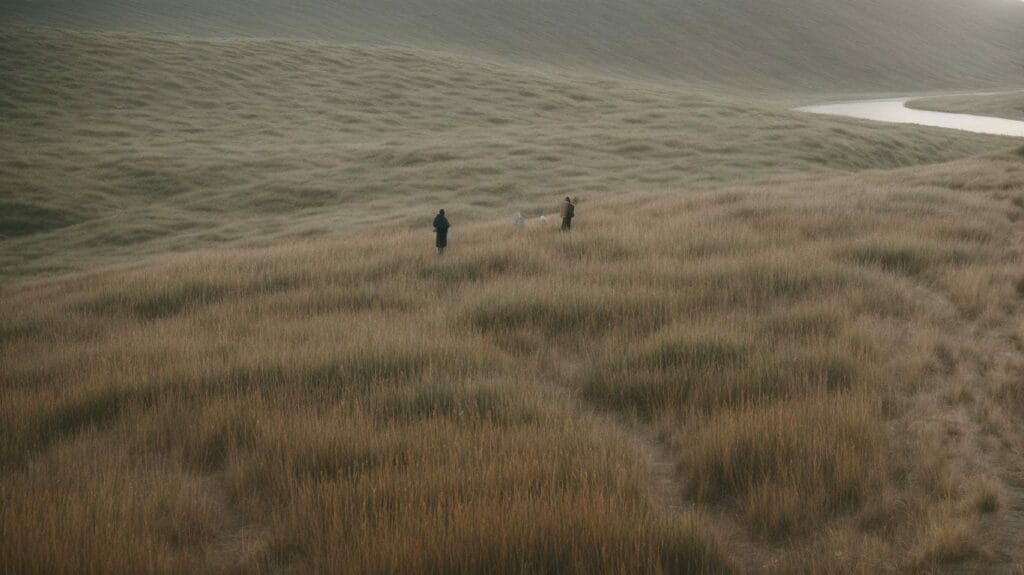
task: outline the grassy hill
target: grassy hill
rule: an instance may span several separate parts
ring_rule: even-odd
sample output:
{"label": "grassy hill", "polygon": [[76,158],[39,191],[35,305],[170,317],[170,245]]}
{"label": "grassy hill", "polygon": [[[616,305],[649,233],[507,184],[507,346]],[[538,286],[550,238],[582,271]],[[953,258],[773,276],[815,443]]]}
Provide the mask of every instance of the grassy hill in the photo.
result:
{"label": "grassy hill", "polygon": [[4,128],[0,154],[0,277],[51,273],[222,243],[341,232],[375,222],[423,229],[438,207],[453,208],[454,223],[549,211],[568,193],[587,201],[631,191],[658,190],[686,191],[730,182],[887,168],[947,160],[1006,147],[1006,140],[823,118],[704,91],[670,89],[649,84],[567,76],[414,50],[253,39],[208,41],[153,35],[81,33],[11,28],[0,31],[0,119]]}
{"label": "grassy hill", "polygon": [[504,221],[471,226],[438,258],[416,233],[375,228],[357,240],[338,238],[163,257],[135,270],[109,270],[0,287],[0,390],[0,565],[15,573],[96,571],[301,572],[752,572],[1012,571],[1021,556],[1024,450],[1021,346],[1024,166],[1019,153],[933,166],[765,186],[739,186],[690,194],[640,194],[591,205],[571,235],[535,220],[520,234]]}
{"label": "grassy hill", "polygon": [[831,92],[900,91],[1018,86],[1024,74],[1024,4],[1008,0],[883,0],[851,2],[843,0],[518,0],[512,3],[493,0],[347,0],[343,2],[262,0],[35,0],[0,0],[0,17],[8,21],[50,26],[166,32],[219,36],[295,37],[348,42],[399,44],[581,70],[693,84],[706,83],[789,92]]}
{"label": "grassy hill", "polygon": [[954,96],[916,99],[908,102],[907,106],[912,108],[998,117],[1024,121],[1024,92],[1016,92],[1016,93],[974,96]]}
{"label": "grassy hill", "polygon": [[[479,573],[1010,572],[1024,562],[1024,321],[1024,148],[1015,140],[793,113],[782,102],[807,93],[986,87],[1020,82],[1024,3],[993,0],[774,1],[345,1],[0,0],[0,573],[159,572]],[[447,255],[434,254],[428,221],[443,206],[456,226]],[[549,216],[563,195],[582,197],[575,231],[561,234]],[[517,210],[531,217],[523,232],[510,225]],[[762,90],[777,90],[775,103],[752,100]],[[208,34],[206,40],[152,31]]]}

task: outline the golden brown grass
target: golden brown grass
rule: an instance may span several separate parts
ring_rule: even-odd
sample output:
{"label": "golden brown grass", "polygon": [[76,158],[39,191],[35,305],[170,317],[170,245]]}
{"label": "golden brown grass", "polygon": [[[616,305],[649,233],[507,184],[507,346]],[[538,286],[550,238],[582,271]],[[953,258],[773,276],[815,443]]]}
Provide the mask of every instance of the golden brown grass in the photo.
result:
{"label": "golden brown grass", "polygon": [[[1021,486],[1010,480],[1021,453],[1020,351],[1013,343],[1019,306],[1024,166],[1010,154],[960,163],[823,180],[581,204],[577,229],[568,235],[534,219],[523,234],[505,222],[456,227],[447,256],[436,256],[426,228],[171,256],[140,266],[7,285],[0,306],[0,565],[9,573],[190,571],[451,572],[721,572],[735,570],[867,572],[941,567],[1000,568],[1019,560]],[[1007,503],[992,510],[970,483],[984,470],[986,489]],[[967,386],[973,401],[948,401]],[[653,463],[637,442],[667,459]],[[656,477],[655,463],[667,463],[669,477]]]}

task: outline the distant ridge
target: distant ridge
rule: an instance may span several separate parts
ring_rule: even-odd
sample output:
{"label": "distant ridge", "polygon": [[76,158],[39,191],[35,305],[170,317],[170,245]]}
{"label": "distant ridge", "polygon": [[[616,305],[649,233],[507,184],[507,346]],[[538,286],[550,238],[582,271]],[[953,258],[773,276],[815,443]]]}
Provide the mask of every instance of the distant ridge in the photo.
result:
{"label": "distant ridge", "polygon": [[0,0],[0,20],[46,26],[167,32],[203,36],[272,36],[409,45],[632,77],[693,84],[712,84],[786,92],[836,92],[965,89],[1012,86],[1024,80],[1024,3],[1005,0],[518,0],[514,2],[489,0],[227,0]]}

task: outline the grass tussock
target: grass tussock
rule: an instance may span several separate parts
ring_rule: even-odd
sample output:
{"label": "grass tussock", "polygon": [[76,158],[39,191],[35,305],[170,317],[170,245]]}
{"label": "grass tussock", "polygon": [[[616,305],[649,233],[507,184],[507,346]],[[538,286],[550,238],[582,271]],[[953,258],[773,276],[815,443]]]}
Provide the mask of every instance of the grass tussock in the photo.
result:
{"label": "grass tussock", "polygon": [[685,460],[695,471],[691,487],[698,499],[708,501],[732,498],[737,501],[748,525],[766,537],[784,539],[804,532],[826,517],[857,509],[863,504],[869,492],[883,481],[884,443],[877,428],[877,408],[864,400],[837,395],[829,398],[810,398],[726,412],[695,424],[693,428],[706,430],[684,440],[692,446],[686,453]]}
{"label": "grass tussock", "polygon": [[966,560],[982,556],[986,553],[982,542],[978,534],[978,528],[977,521],[972,518],[957,518],[955,519],[934,519],[925,526],[925,533],[921,545],[917,551],[916,559],[918,568],[940,568]]}
{"label": "grass tussock", "polygon": [[979,513],[986,514],[996,512],[1000,506],[1000,488],[997,482],[991,479],[985,479],[977,483],[972,492],[971,497],[973,501],[973,506]]}
{"label": "grass tussock", "polygon": [[[350,572],[722,572],[776,566],[819,565],[835,572],[986,564],[978,516],[995,521],[988,494],[965,489],[943,443],[913,423],[927,406],[919,395],[966,371],[960,364],[981,353],[960,330],[973,320],[997,324],[1017,298],[1019,255],[1004,189],[1023,184],[1013,159],[996,158],[906,172],[580,206],[579,228],[567,235],[536,219],[521,234],[501,223],[464,228],[441,257],[421,234],[396,233],[170,256],[143,266],[7,285],[0,306],[0,565],[10,572],[288,570]],[[993,404],[980,386],[967,402],[936,401],[935,408]],[[956,191],[933,183],[945,179],[961,184]]]}

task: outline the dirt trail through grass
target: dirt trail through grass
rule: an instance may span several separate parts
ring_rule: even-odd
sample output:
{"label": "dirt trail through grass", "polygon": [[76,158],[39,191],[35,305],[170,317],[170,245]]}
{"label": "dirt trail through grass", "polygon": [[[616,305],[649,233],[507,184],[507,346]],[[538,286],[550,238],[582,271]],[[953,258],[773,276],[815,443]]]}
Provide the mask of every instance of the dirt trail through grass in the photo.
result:
{"label": "dirt trail through grass", "polygon": [[688,510],[682,499],[684,486],[677,472],[678,464],[667,446],[640,422],[626,420],[613,414],[599,412],[591,406],[577,393],[571,383],[583,369],[582,361],[577,359],[567,360],[557,351],[544,362],[548,372],[556,374],[554,378],[540,379],[565,399],[567,406],[585,418],[592,420],[597,428],[603,432],[626,440],[647,468],[649,480],[648,487],[651,501],[657,505],[658,511],[667,517],[678,517]]}
{"label": "dirt trail through grass", "polygon": [[[1024,295],[997,316],[976,313],[928,279],[907,277],[904,286],[921,305],[939,312],[947,341],[955,342],[946,368],[931,374],[923,385],[899,391],[900,413],[890,421],[889,435],[907,452],[934,449],[920,454],[920,459],[936,467],[916,472],[910,483],[935,483],[931,490],[938,505],[955,509],[951,516],[963,518],[966,526],[978,516],[981,554],[948,558],[966,565],[1015,568],[1024,565],[1024,551],[1018,543],[1024,540],[1024,428],[1019,410],[1020,392],[1015,390],[1024,377],[1024,342],[1018,337],[1016,319],[1024,314]],[[687,471],[680,468],[679,454],[653,430],[658,426],[624,414],[612,413],[590,403],[577,392],[577,383],[585,368],[585,353],[565,349],[553,351],[541,365],[540,380],[566,399],[566,408],[593,422],[595,433],[624,439],[647,469],[649,500],[659,513],[671,521],[699,515],[725,546],[736,566],[747,572],[774,568],[783,557],[780,548],[753,535],[728,504],[702,505],[687,499]],[[1024,226],[1014,236],[1015,245],[1024,245]],[[928,555],[928,550],[907,547],[905,553]]]}
{"label": "dirt trail through grass", "polygon": [[[991,518],[983,527],[984,538],[1004,552],[995,559],[1018,569],[1024,567],[1024,549],[1021,544],[1024,540],[1024,420],[1019,408],[1020,391],[1012,391],[1024,381],[1024,361],[1022,344],[1004,329],[992,330],[974,323],[969,335],[975,338],[980,348],[993,350],[991,363],[977,361],[970,366],[979,390],[988,397],[966,404],[967,415],[963,419],[966,432],[961,440],[962,449],[968,452],[967,461],[976,464],[981,473],[966,472],[967,490],[975,493],[974,504],[979,508],[990,509]],[[986,493],[984,483],[979,489],[978,480],[994,482],[992,494]],[[1021,317],[1024,307],[1018,303],[1009,317]],[[1013,395],[1017,396],[1017,408],[1014,412]]]}
{"label": "dirt trail through grass", "polygon": [[[965,317],[944,294],[923,284],[917,284],[920,296],[940,305],[956,320],[957,340],[974,342],[976,351],[990,351],[964,361],[957,372],[937,377],[933,386],[908,392],[906,415],[894,422],[894,435],[898,437],[922,437],[932,432],[944,434],[942,456],[952,469],[958,485],[949,487],[970,505],[984,506],[988,489],[994,489],[994,508],[982,522],[981,531],[989,549],[1003,550],[990,557],[993,563],[1014,566],[1024,565],[1024,552],[1018,544],[1024,540],[1024,455],[1020,420],[998,403],[1000,385],[1024,379],[1024,361],[1006,331]],[[599,432],[625,439],[648,470],[650,500],[665,518],[678,520],[697,512],[710,524],[737,564],[744,572],[770,569],[780,557],[779,550],[752,538],[731,510],[723,508],[704,509],[685,499],[685,476],[668,444],[657,437],[648,425],[637,420],[598,411],[575,393],[571,382],[580,370],[579,362],[564,362],[553,369],[557,378],[544,380],[564,396],[577,412],[593,421]],[[959,389],[974,389],[977,395],[969,400],[958,397]],[[1023,311],[1018,304],[1015,317]],[[956,497],[952,492],[943,496]]]}
{"label": "dirt trail through grass", "polygon": [[216,504],[218,513],[224,520],[224,529],[210,546],[207,555],[210,571],[220,573],[242,572],[252,568],[255,563],[255,556],[260,547],[262,536],[259,528],[247,521],[231,500],[231,496],[221,477],[207,476],[201,482],[202,488]]}
{"label": "dirt trail through grass", "polygon": [[746,534],[742,525],[728,511],[721,509],[703,510],[684,497],[686,488],[679,461],[672,453],[671,447],[646,424],[636,419],[602,411],[591,405],[577,393],[572,383],[583,370],[583,362],[568,352],[556,351],[543,362],[545,371],[556,377],[542,377],[541,381],[564,400],[567,408],[573,410],[580,416],[593,422],[595,433],[605,434],[625,440],[647,470],[649,499],[660,515],[670,521],[682,521],[697,514],[713,528],[715,534],[730,552],[730,557],[743,572],[752,572],[769,567],[773,561],[773,552],[769,547],[752,539]]}
{"label": "dirt trail through grass", "polygon": [[[1024,481],[1024,416],[1021,412],[1019,387],[1024,378],[1024,344],[1014,332],[1013,319],[1022,317],[1024,306],[1019,298],[1005,317],[1009,320],[993,327],[980,320],[968,320],[962,327],[966,341],[976,342],[976,348],[990,353],[981,354],[968,365],[974,389],[980,390],[982,399],[966,403],[967,417],[962,418],[966,431],[961,442],[968,463],[974,463],[982,473],[974,473],[969,469],[965,472],[966,489],[975,493],[974,504],[980,508],[988,507],[988,494],[978,488],[977,480],[985,481],[988,472],[994,476],[996,497],[992,506],[991,518],[983,528],[983,536],[1006,554],[994,558],[1018,570],[1024,566]],[[1018,220],[1014,246],[1024,245],[1024,222]],[[1024,295],[1018,286],[1018,295]]]}
{"label": "dirt trail through grass", "polygon": [[[1009,305],[997,316],[975,313],[958,305],[946,292],[926,281],[914,280],[910,286],[919,300],[938,310],[946,317],[947,341],[959,342],[949,353],[943,372],[935,373],[923,387],[903,390],[903,413],[893,421],[889,434],[903,442],[903,449],[914,450],[926,445],[939,446],[936,452],[925,453],[923,459],[935,469],[924,470],[914,481],[934,481],[933,477],[942,477],[931,488],[936,498],[957,507],[956,517],[980,512],[981,555],[975,556],[984,566],[1000,565],[1016,573],[1024,563],[1024,549],[1019,543],[1024,540],[1024,419],[1021,412],[1020,382],[1024,380],[1024,346],[1016,320],[1024,311],[1024,279],[1018,287],[1018,300]],[[1024,220],[1018,220],[1011,245],[1024,246]],[[1019,250],[1015,250],[1016,260],[1023,258]],[[971,559],[957,556],[949,560]]]}
{"label": "dirt trail through grass", "polygon": [[1024,400],[1024,169],[1022,153],[816,182],[805,180],[593,206],[581,228],[568,235],[549,227],[518,235],[504,222],[467,230],[454,251],[439,259],[413,234],[303,243],[176,257],[157,265],[4,288],[3,378],[0,562],[19,572],[145,571],[148,564],[186,572],[322,571],[477,572],[505,563],[529,572],[614,572],[629,564],[644,572],[1012,572],[1024,562]]}
{"label": "dirt trail through grass", "polygon": [[663,513],[676,517],[681,517],[688,513],[699,513],[712,525],[716,535],[730,551],[730,555],[742,572],[755,572],[770,567],[774,560],[772,550],[766,546],[753,540],[745,533],[744,528],[728,511],[722,509],[700,510],[696,504],[683,499],[684,485],[679,469],[679,464],[666,443],[656,438],[654,434],[639,423],[627,424],[619,422],[615,424],[621,433],[632,440],[639,454],[645,462],[650,473],[650,479],[653,495]]}
{"label": "dirt trail through grass", "polygon": [[[994,559],[1018,569],[1024,566],[1024,550],[1020,544],[1024,539],[1024,430],[1020,413],[1008,409],[1006,392],[1010,387],[1024,381],[1024,367],[1021,363],[1021,353],[1013,349],[1008,337],[1001,333],[985,334],[975,330],[979,345],[998,350],[991,365],[979,361],[971,366],[977,386],[986,397],[967,403],[963,408],[966,413],[951,413],[963,430],[955,453],[959,455],[964,466],[965,490],[972,495],[971,503],[977,508],[988,512],[989,517],[982,525],[983,537],[1001,551]],[[1015,317],[1022,311],[1018,304]]]}

